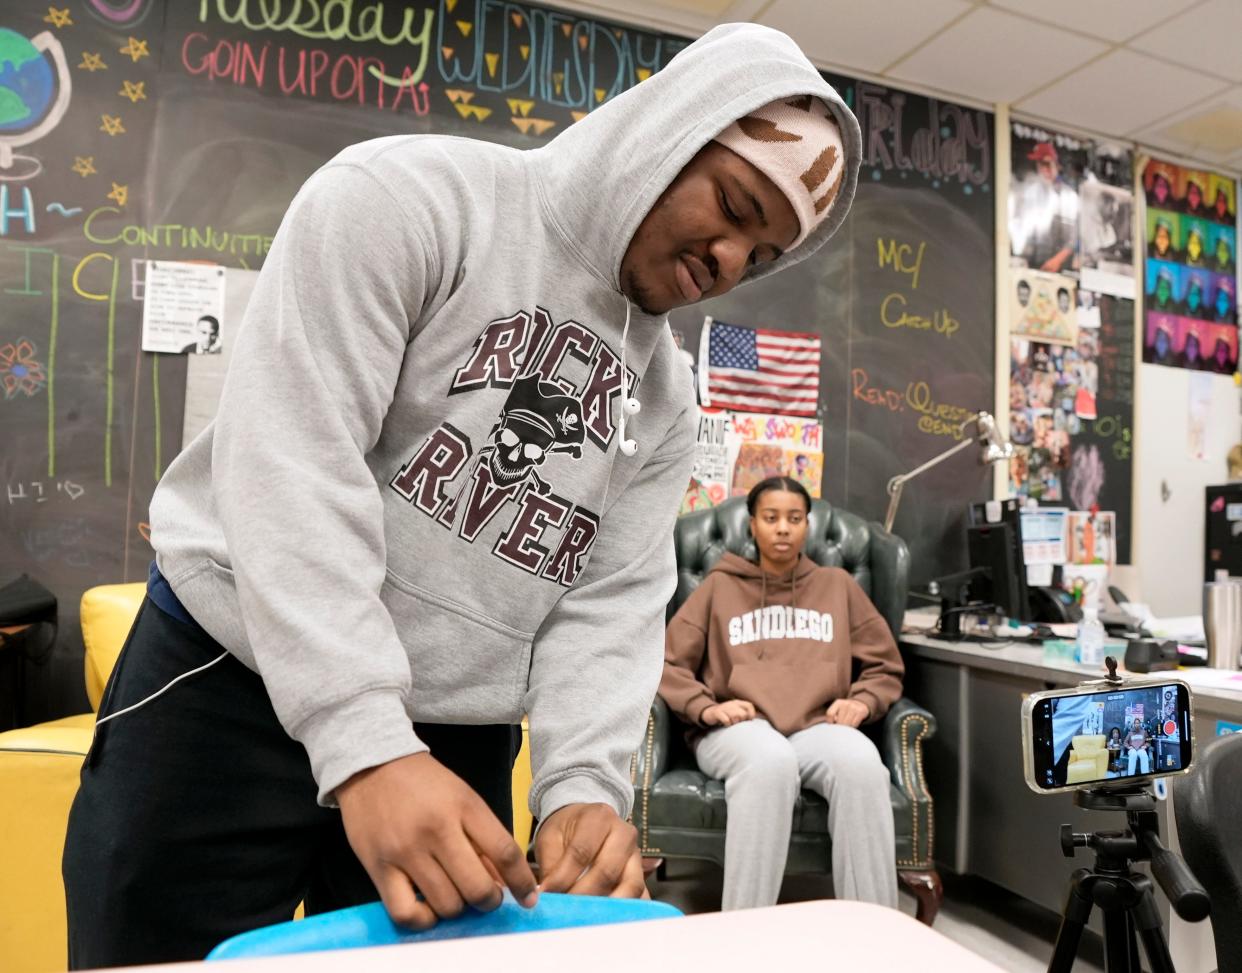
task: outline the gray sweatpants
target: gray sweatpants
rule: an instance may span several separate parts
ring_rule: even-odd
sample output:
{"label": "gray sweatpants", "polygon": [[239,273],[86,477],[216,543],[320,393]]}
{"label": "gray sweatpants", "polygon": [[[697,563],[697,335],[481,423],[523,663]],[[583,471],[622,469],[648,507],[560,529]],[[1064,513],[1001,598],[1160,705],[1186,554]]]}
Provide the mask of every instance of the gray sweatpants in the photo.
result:
{"label": "gray sweatpants", "polygon": [[818,724],[786,738],[761,718],[710,731],[697,745],[696,755],[701,771],[724,781],[727,801],[726,855],[722,908],[728,910],[774,905],[778,899],[789,847],[794,802],[802,786],[818,792],[828,801],[834,893],[837,897],[897,907],[894,824],[890,796],[890,776],[872,742],[859,730],[842,725]]}

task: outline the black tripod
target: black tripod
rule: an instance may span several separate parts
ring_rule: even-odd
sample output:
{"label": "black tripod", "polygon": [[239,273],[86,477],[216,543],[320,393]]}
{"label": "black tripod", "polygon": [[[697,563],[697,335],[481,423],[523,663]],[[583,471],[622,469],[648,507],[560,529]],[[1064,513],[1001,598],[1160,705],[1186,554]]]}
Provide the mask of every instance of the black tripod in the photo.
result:
{"label": "black tripod", "polygon": [[1210,905],[1207,895],[1182,860],[1160,842],[1154,793],[1144,787],[1128,789],[1076,791],[1076,804],[1085,809],[1123,811],[1127,817],[1128,830],[1076,834],[1068,824],[1061,827],[1061,846],[1066,857],[1074,857],[1076,847],[1089,847],[1096,852],[1095,866],[1074,871],[1054,952],[1048,967],[1049,973],[1068,973],[1072,968],[1082,933],[1094,904],[1102,908],[1104,919],[1105,966],[1107,973],[1142,973],[1136,937],[1141,940],[1153,973],[1175,973],[1154,897],[1152,878],[1132,868],[1135,862],[1150,861],[1152,873],[1179,916],[1194,923],[1208,916]]}

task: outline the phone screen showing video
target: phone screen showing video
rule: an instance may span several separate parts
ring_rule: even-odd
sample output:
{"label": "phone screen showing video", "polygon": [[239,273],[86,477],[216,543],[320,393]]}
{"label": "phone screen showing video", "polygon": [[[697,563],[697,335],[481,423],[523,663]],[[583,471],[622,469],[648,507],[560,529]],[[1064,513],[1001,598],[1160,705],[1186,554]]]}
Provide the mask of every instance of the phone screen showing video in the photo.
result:
{"label": "phone screen showing video", "polygon": [[1044,790],[1123,779],[1154,777],[1175,773],[1190,765],[1191,753],[1189,695],[1181,684],[1153,685],[1043,699],[1037,703],[1032,713],[1033,760],[1036,783]]}

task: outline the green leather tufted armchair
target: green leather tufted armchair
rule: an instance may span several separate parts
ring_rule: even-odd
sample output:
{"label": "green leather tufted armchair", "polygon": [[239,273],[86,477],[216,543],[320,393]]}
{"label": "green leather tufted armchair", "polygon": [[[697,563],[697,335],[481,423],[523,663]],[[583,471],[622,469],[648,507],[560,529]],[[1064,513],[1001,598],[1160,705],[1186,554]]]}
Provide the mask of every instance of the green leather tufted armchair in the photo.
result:
{"label": "green leather tufted armchair", "polygon": [[[701,773],[683,738],[685,727],[657,696],[650,715],[646,735],[634,763],[635,804],[633,816],[643,854],[648,859],[688,858],[712,861],[723,867],[726,811],[724,784]],[[936,731],[934,716],[904,697],[878,722],[864,728],[876,743],[892,778],[891,792],[896,835],[898,878],[918,899],[918,919],[931,925],[942,899],[941,883],[933,861],[934,816],[932,799],[923,776],[922,742]],[[910,557],[905,543],[879,526],[816,499],[810,513],[805,553],[819,564],[847,568],[866,591],[897,637],[905,607]],[[737,497],[713,508],[680,516],[674,531],[679,582],[668,612],[671,616],[726,550],[753,559],[757,554],[750,534],[744,498]],[[786,874],[831,871],[826,802],[817,794],[804,790],[797,801]]]}

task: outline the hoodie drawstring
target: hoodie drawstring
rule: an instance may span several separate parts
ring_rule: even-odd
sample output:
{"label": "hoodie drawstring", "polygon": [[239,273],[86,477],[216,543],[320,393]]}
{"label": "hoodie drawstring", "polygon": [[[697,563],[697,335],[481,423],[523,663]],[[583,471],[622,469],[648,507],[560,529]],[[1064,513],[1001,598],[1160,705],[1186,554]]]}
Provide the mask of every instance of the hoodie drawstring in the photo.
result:
{"label": "hoodie drawstring", "polygon": [[622,400],[619,416],[619,449],[625,456],[633,456],[637,452],[638,444],[634,439],[627,438],[626,429],[626,415],[637,415],[641,409],[641,404],[637,398],[629,395],[626,350],[627,340],[631,317],[631,302],[626,297],[626,315],[621,342],[620,355],[620,364]]}
{"label": "hoodie drawstring", "polygon": [[[800,563],[801,554],[798,561],[791,570],[790,579],[791,592],[790,599],[792,609],[796,610],[796,582],[797,570]],[[766,610],[766,589],[767,573],[760,568],[761,580],[761,598],[760,611]],[[766,650],[766,640],[761,642],[757,658],[762,659]]]}

